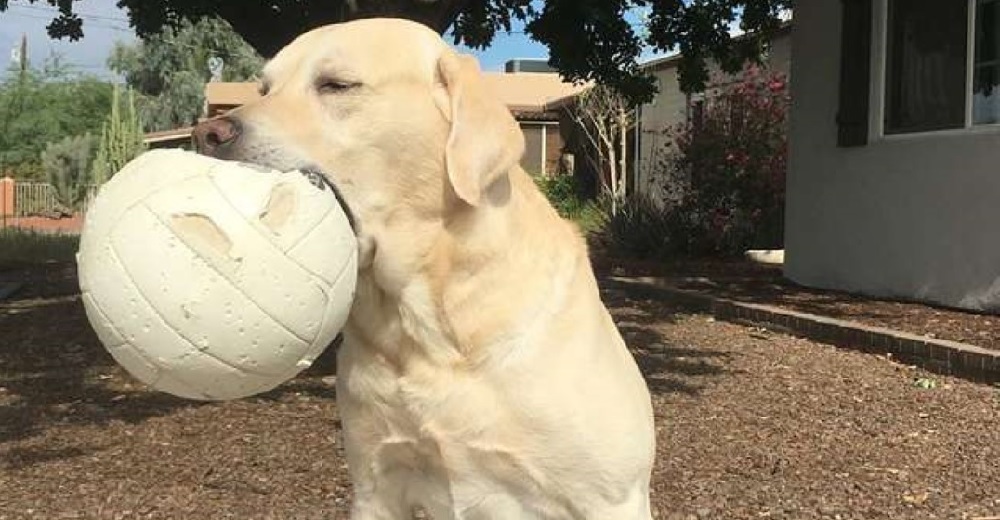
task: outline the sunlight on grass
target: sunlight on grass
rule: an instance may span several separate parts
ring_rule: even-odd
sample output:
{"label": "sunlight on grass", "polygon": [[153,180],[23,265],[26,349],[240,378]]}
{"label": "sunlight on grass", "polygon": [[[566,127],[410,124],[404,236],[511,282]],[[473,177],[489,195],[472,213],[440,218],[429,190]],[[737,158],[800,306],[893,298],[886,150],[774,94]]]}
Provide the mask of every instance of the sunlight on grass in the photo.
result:
{"label": "sunlight on grass", "polygon": [[0,264],[37,263],[52,261],[73,261],[79,245],[79,235],[56,233],[45,233],[17,228],[0,228]]}
{"label": "sunlight on grass", "polygon": [[574,221],[581,229],[586,234],[597,233],[603,229],[607,222],[606,210],[597,202],[589,202],[567,217]]}
{"label": "sunlight on grass", "polygon": [[532,177],[541,191],[549,200],[562,217],[574,221],[586,235],[602,230],[606,222],[606,209],[600,201],[589,200],[579,196],[574,178],[570,175],[559,175],[548,177],[536,175]]}

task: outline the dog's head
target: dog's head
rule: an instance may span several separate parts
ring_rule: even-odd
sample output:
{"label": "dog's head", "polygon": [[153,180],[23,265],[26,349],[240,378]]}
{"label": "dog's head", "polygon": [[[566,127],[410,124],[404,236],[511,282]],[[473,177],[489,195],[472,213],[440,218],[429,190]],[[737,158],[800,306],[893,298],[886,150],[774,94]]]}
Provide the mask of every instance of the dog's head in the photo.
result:
{"label": "dog's head", "polygon": [[199,152],[224,159],[255,163],[282,170],[319,169],[339,188],[359,225],[361,233],[375,242],[397,222],[446,220],[453,214],[473,211],[501,200],[507,172],[517,164],[524,150],[523,136],[507,108],[484,87],[475,59],[456,53],[433,31],[416,23],[395,19],[368,19],[323,27],[304,34],[280,51],[263,69],[260,99],[195,128],[195,142]]}

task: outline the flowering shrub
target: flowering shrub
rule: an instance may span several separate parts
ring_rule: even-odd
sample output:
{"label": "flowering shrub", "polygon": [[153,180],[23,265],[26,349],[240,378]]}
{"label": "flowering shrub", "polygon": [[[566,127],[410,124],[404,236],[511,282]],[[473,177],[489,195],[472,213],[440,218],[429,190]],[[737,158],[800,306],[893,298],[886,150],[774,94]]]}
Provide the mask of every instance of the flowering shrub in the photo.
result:
{"label": "flowering shrub", "polygon": [[670,214],[671,230],[665,239],[674,253],[695,254],[739,254],[748,248],[781,248],[783,236],[784,192],[787,163],[787,117],[789,102],[786,79],[783,75],[749,67],[739,81],[709,93],[702,110],[687,122],[669,130],[670,148],[659,168],[659,177],[667,183],[664,192],[671,194],[664,203],[664,211]]}

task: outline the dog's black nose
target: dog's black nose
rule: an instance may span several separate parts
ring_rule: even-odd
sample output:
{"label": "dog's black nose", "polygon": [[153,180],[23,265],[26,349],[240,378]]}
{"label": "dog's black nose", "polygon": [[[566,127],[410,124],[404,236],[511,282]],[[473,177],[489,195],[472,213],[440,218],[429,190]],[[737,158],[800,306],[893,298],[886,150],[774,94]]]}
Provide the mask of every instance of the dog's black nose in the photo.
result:
{"label": "dog's black nose", "polygon": [[234,119],[223,116],[206,121],[196,126],[192,134],[194,145],[198,153],[209,156],[219,156],[221,152],[238,140],[241,134],[240,124]]}

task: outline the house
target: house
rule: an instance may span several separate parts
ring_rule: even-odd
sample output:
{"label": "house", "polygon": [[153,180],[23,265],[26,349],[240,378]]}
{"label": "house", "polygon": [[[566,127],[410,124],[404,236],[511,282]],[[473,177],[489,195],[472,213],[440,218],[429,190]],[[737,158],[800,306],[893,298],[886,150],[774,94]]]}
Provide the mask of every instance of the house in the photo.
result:
{"label": "house", "polygon": [[[681,91],[678,79],[678,66],[682,58],[680,54],[652,60],[642,64],[642,68],[654,77],[658,92],[652,101],[639,107],[639,130],[638,163],[634,169],[632,182],[637,191],[650,196],[656,201],[662,200],[662,180],[658,172],[664,157],[664,150],[672,138],[664,132],[694,118],[704,105],[706,93],[687,94]],[[762,64],[770,70],[788,75],[791,67],[791,22],[786,22],[772,37]],[[707,93],[720,89],[738,80],[739,76],[722,72],[718,65],[710,62],[708,71],[711,81],[707,86]]]}
{"label": "house", "polygon": [[[483,72],[484,83],[509,109],[519,124],[525,136],[526,148],[521,164],[527,172],[537,175],[551,175],[558,172],[565,141],[560,130],[559,112],[545,108],[549,100],[565,97],[579,91],[584,87],[563,81],[558,74],[550,72]],[[211,118],[221,115],[259,97],[257,83],[240,83],[212,82],[205,85],[204,118]],[[190,146],[191,127],[147,134],[145,140],[150,147],[167,147]],[[505,65],[508,70],[543,70],[541,66],[533,60],[512,60]]]}
{"label": "house", "polygon": [[482,75],[486,85],[510,110],[520,126],[525,138],[525,152],[522,158],[521,165],[528,173],[545,176],[560,173],[560,161],[564,151],[566,139],[565,133],[567,129],[561,123],[559,110],[548,105],[551,101],[571,96],[583,90],[585,86],[564,82],[557,73],[533,72],[496,73],[486,72]]}
{"label": "house", "polygon": [[191,136],[192,138],[193,127],[183,127],[164,131],[150,132],[145,134],[143,140],[144,144],[150,149],[163,148],[175,148],[192,149]]}
{"label": "house", "polygon": [[[210,82],[206,84],[204,94],[204,101],[201,120],[216,117],[240,106],[249,101],[258,97],[258,84],[249,82],[240,83]],[[144,135],[144,142],[150,149],[161,148],[178,148],[191,149],[193,126],[148,133]]]}
{"label": "house", "polygon": [[995,231],[1000,215],[1000,0],[818,0],[796,3],[793,35],[790,167],[787,183],[785,274],[794,281],[809,286],[926,302],[974,310],[1000,311],[1000,239]]}

